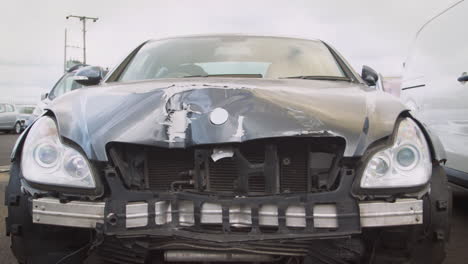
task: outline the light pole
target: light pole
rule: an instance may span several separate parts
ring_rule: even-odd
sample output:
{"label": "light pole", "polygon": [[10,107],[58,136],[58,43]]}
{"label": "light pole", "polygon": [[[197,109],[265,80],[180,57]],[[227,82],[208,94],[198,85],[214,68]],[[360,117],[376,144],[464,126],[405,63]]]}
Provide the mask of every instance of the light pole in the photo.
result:
{"label": "light pole", "polygon": [[70,15],[65,18],[67,19],[72,18],[76,18],[82,21],[83,40],[83,64],[86,64],[86,20],[91,20],[94,22],[95,22],[100,18],[81,16]]}

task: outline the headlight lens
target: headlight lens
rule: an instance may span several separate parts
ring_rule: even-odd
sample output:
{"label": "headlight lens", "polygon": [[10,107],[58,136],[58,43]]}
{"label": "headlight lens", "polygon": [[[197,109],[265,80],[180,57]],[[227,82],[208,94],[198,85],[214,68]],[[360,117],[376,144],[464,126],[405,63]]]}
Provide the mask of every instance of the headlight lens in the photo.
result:
{"label": "headlight lens", "polygon": [[410,145],[407,145],[397,150],[396,159],[398,166],[402,169],[410,169],[414,167],[414,165],[416,165],[419,160],[419,153],[415,147]]}
{"label": "headlight lens", "polygon": [[34,150],[34,158],[37,163],[41,166],[47,168],[48,168],[52,167],[56,165],[59,159],[59,151],[56,146],[48,143],[44,143],[42,144],[37,146]]}
{"label": "headlight lens", "polygon": [[59,138],[55,121],[49,117],[45,116],[36,121],[28,134],[25,142],[22,154],[21,166],[23,175],[25,179],[31,182],[49,185],[91,189],[96,187],[95,181],[88,161],[83,155],[73,148],[62,143]]}
{"label": "headlight lens", "polygon": [[361,188],[383,188],[406,187],[412,187],[421,185],[427,183],[432,172],[432,165],[430,157],[430,153],[428,145],[424,135],[419,127],[413,120],[406,118],[400,122],[394,142],[393,146],[384,149],[374,154],[369,161],[364,171],[361,181]]}

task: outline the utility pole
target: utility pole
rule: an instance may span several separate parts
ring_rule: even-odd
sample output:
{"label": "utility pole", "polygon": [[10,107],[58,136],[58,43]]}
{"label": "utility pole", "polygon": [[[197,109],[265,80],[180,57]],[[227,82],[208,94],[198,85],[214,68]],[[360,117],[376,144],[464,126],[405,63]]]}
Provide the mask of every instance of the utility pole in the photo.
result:
{"label": "utility pole", "polygon": [[82,21],[83,40],[83,64],[86,64],[86,20],[91,20],[94,22],[95,22],[100,18],[81,16],[70,15],[65,18],[67,19],[72,18],[76,18]]}
{"label": "utility pole", "polygon": [[64,40],[65,38],[64,45],[64,72],[66,72],[67,68],[67,30],[65,27],[65,33]]}
{"label": "utility pole", "polygon": [[81,49],[81,47],[80,46],[68,45],[67,34],[67,30],[65,27],[64,47],[64,74],[67,70],[67,49],[70,48],[74,48]]}

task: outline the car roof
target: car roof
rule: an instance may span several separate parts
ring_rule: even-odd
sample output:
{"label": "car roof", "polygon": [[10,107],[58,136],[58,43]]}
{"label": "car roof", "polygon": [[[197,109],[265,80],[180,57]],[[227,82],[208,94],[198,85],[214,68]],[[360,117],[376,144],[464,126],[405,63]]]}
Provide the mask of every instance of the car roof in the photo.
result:
{"label": "car roof", "polygon": [[314,38],[307,38],[300,36],[275,35],[265,35],[238,33],[214,33],[212,34],[200,34],[182,35],[168,36],[168,37],[153,39],[148,40],[149,42],[153,41],[164,40],[172,39],[191,38],[216,37],[250,37],[267,38],[288,39],[300,40],[313,41],[323,42],[322,40]]}

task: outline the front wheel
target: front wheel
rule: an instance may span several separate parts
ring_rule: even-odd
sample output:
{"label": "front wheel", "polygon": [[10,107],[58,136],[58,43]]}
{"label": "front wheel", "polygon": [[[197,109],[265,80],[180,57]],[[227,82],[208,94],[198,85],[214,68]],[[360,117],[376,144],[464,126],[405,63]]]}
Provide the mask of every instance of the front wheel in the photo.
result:
{"label": "front wheel", "polygon": [[22,126],[21,126],[20,122],[17,122],[14,127],[13,132],[16,134],[20,134],[22,130]]}

